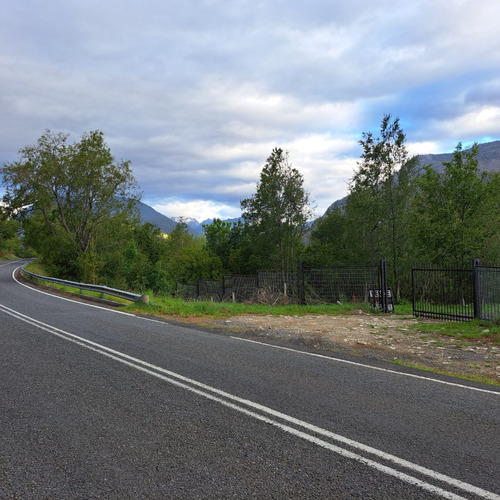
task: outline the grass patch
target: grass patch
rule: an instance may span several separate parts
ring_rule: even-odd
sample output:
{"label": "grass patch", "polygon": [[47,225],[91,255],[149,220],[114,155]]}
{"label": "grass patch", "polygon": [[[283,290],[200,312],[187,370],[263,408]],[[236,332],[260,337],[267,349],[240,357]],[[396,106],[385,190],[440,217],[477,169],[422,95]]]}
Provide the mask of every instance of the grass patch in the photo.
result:
{"label": "grass patch", "polygon": [[411,302],[402,301],[394,305],[394,313],[397,315],[412,316],[413,314],[413,306]]}
{"label": "grass patch", "polygon": [[45,268],[38,259],[37,260],[33,260],[27,264],[24,268],[28,271],[32,273],[41,275],[46,276],[48,275],[46,270]]}
{"label": "grass patch", "polygon": [[500,382],[491,378],[483,376],[477,375],[467,375],[453,372],[434,369],[420,364],[414,364],[405,362],[398,360],[387,360],[395,364],[428,372],[451,376],[462,379],[480,383],[487,384],[495,386],[500,386]]}
{"label": "grass patch", "polygon": [[453,322],[431,323],[418,323],[409,327],[421,333],[430,333],[449,336],[458,339],[465,339],[485,342],[497,345],[500,345],[500,325],[496,323],[483,320],[473,320],[469,322]]}
{"label": "grass patch", "polygon": [[349,314],[356,310],[362,310],[366,312],[370,310],[369,304],[351,303],[342,304],[301,306],[296,304],[288,305],[278,305],[272,306],[260,304],[250,304],[226,302],[217,302],[187,301],[177,298],[162,296],[150,296],[150,305],[136,303],[128,305],[126,309],[130,312],[136,312],[184,317],[194,316],[199,317],[206,316],[218,318],[248,314],[295,316],[303,316],[308,314],[327,315]]}

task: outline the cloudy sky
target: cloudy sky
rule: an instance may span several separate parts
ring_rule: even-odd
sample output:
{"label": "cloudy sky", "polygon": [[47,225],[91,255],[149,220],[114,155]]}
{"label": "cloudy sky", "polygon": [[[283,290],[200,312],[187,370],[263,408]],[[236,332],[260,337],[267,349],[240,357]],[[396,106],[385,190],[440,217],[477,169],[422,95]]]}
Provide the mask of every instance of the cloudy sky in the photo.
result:
{"label": "cloudy sky", "polygon": [[344,196],[362,150],[358,143],[363,131],[377,132],[384,113],[399,116],[412,154],[452,151],[459,140],[466,144],[500,139],[500,0],[303,0],[3,0],[0,15],[0,163],[16,160],[18,149],[35,142],[45,129],[70,134],[70,140],[78,140],[83,132],[101,129],[116,159],[130,159],[145,202],[168,216],[211,217],[239,217],[241,200],[253,194],[263,165],[274,147],[288,149],[291,163],[301,172],[319,215],[334,201]]}

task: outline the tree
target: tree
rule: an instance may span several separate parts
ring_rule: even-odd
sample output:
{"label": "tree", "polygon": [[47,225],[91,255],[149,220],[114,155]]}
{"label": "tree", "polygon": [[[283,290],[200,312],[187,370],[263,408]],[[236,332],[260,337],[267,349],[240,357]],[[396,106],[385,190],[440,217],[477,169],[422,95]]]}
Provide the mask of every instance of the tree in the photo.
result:
{"label": "tree", "polygon": [[20,243],[18,234],[19,230],[19,224],[15,220],[8,216],[4,209],[0,204],[0,257],[3,257],[4,252],[7,253],[15,253],[19,254],[20,250]]}
{"label": "tree", "polygon": [[482,254],[481,253],[482,262],[497,266],[500,262],[500,173],[496,173],[490,173],[488,177],[488,199],[485,205],[485,209],[488,215],[485,224],[485,234],[486,238]]}
{"label": "tree", "polygon": [[335,265],[344,265],[352,261],[352,256],[351,249],[347,243],[347,237],[350,228],[347,223],[347,218],[342,207],[336,205],[327,211],[324,215],[316,221],[312,229],[310,241],[305,254],[305,260],[308,265],[324,266]]}
{"label": "tree", "polygon": [[176,282],[194,283],[201,279],[219,279],[222,275],[222,266],[219,257],[208,251],[202,238],[196,237],[189,233],[187,223],[181,222],[169,233],[161,263],[161,268],[165,271],[170,291],[174,292]]}
{"label": "tree", "polygon": [[[54,134],[48,130],[38,140],[36,145],[20,149],[18,161],[5,164],[0,171],[3,177],[3,182],[7,189],[7,198],[12,209],[17,209],[29,206],[31,215],[41,215],[36,220],[44,223],[45,231],[41,232],[37,230],[42,239],[50,238],[64,240],[67,251],[72,246],[73,258],[77,259],[94,245],[99,236],[99,230],[105,220],[115,216],[122,212],[131,212],[133,200],[138,198],[137,188],[128,161],[116,162],[104,140],[103,134],[100,130],[83,134],[79,142],[68,144],[68,136],[60,133]],[[44,250],[43,241],[39,241],[38,250]]]}
{"label": "tree", "polygon": [[209,252],[219,257],[223,266],[223,270],[227,272],[229,269],[229,260],[232,249],[231,232],[232,223],[227,221],[222,221],[221,219],[215,218],[211,224],[204,224],[203,229],[205,237],[205,246]]}
{"label": "tree", "polygon": [[247,273],[248,252],[250,251],[244,225],[240,220],[236,222],[223,221],[216,218],[210,225],[203,225],[205,240],[205,246],[208,251],[220,259],[223,273],[242,274]]}
{"label": "tree", "polygon": [[242,215],[252,235],[253,254],[255,266],[265,264],[285,270],[296,266],[306,223],[312,214],[309,204],[309,195],[303,188],[303,176],[289,163],[288,153],[279,148],[274,148],[261,173],[255,194],[250,198],[241,201]]}
{"label": "tree", "polygon": [[414,205],[415,219],[414,232],[415,236],[414,243],[426,260],[435,263],[451,262],[459,265],[470,262],[471,258],[492,254],[492,244],[499,235],[499,199],[498,176],[478,172],[478,145],[476,144],[468,151],[462,150],[462,144],[458,143],[451,162],[442,162],[445,168],[443,173],[438,172],[430,166],[424,166],[424,173],[417,182],[418,190]]}
{"label": "tree", "polygon": [[387,259],[392,269],[393,282],[398,298],[403,281],[403,270],[409,261],[408,230],[408,216],[411,197],[414,187],[414,180],[417,174],[418,161],[416,157],[410,157],[406,145],[406,137],[399,123],[399,118],[392,119],[391,114],[383,116],[380,128],[380,137],[375,138],[371,132],[364,133],[359,143],[363,146],[362,160],[358,165],[358,169],[351,180],[350,189],[346,210],[350,228],[356,228],[352,235],[356,234],[357,241],[351,241],[351,248],[358,249],[358,254],[363,254],[368,262],[369,254],[370,232],[378,221],[383,221],[375,233],[380,250]]}

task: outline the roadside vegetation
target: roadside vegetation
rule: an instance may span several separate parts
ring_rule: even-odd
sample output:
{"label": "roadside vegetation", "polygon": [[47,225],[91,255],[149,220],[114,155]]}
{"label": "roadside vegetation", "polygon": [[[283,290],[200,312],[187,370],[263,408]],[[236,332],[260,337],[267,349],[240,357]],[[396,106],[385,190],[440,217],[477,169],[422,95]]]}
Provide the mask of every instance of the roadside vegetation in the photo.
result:
{"label": "roadside vegetation", "polygon": [[[84,295],[111,300],[122,306],[124,310],[135,313],[153,315],[166,318],[183,319],[194,317],[221,318],[250,314],[282,316],[331,315],[350,314],[361,311],[366,314],[383,314],[365,303],[321,304],[304,306],[295,304],[270,306],[265,304],[203,301],[187,301],[176,297],[155,294],[150,290],[150,304],[138,303],[133,303],[111,296],[103,296],[98,293],[82,291]],[[411,333],[435,334],[435,342],[439,342],[439,338],[451,338],[462,341],[463,346],[467,346],[469,341],[500,345],[500,321],[475,320],[467,322],[436,321],[428,322],[424,319],[420,319],[418,323],[409,327]],[[412,315],[412,305],[402,300],[402,304],[395,304],[394,316],[404,319]],[[60,291],[77,295],[82,295],[80,289],[40,281],[40,283]],[[47,276],[45,267],[38,261],[34,260],[26,267],[31,273]]]}
{"label": "roadside vegetation", "polygon": [[468,341],[477,341],[485,343],[489,343],[500,346],[500,321],[473,320],[468,322],[451,322],[445,321],[437,323],[427,323],[423,322],[412,326],[411,328],[420,332],[427,333],[433,333],[442,336],[450,337],[461,340],[466,346]]}
{"label": "roadside vegetation", "polygon": [[309,305],[303,306],[294,304],[284,305],[249,304],[243,303],[200,301],[185,301],[179,298],[163,296],[155,296],[151,305],[147,305],[135,303],[129,305],[125,308],[131,312],[148,312],[166,316],[188,317],[195,316],[206,316],[217,318],[248,314],[295,316],[304,316],[309,314],[320,315],[334,315],[351,313],[356,310],[369,311],[369,305],[348,303],[331,305],[333,304]]}
{"label": "roadside vegetation", "polygon": [[[300,261],[309,266],[359,265],[370,262],[372,236],[375,258],[386,257],[395,299],[395,314],[411,314],[411,263],[450,264],[468,263],[474,257],[493,264],[500,263],[500,175],[478,172],[477,145],[465,152],[458,143],[452,160],[443,164],[443,173],[421,164],[407,152],[406,137],[398,119],[385,114],[378,135],[365,131],[360,142],[362,152],[358,166],[350,182],[348,201],[333,207],[310,228],[307,224],[313,216],[309,195],[304,188],[304,178],[291,164],[288,153],[280,148],[274,148],[264,164],[253,195],[240,203],[244,220],[235,224],[218,220],[204,227],[204,236],[195,237],[182,222],[165,239],[156,226],[141,223],[136,210],[140,194],[128,161],[117,161],[106,144],[101,130],[84,133],[79,140],[70,143],[67,135],[46,131],[35,144],[19,150],[19,160],[4,164],[0,171],[6,194],[0,212],[0,258],[36,256],[33,272],[70,280],[102,285],[151,295],[151,306],[132,304],[127,309],[184,317],[196,315],[219,317],[242,314],[269,314],[298,316],[308,314],[338,314],[358,309],[369,312],[368,304],[342,304],[309,306],[187,302],[174,297],[177,282],[194,283],[201,279],[219,279],[225,274],[253,274],[257,269],[294,270]],[[439,327],[439,334],[497,340],[499,330],[472,322],[455,330],[450,326]],[[421,322],[420,327],[436,331],[437,325]]]}
{"label": "roadside vegetation", "polygon": [[422,364],[414,363],[409,363],[398,360],[393,360],[392,362],[397,365],[404,366],[432,373],[455,377],[471,381],[494,386],[500,386],[500,382],[497,381],[485,376],[477,375],[465,375],[451,371],[435,369],[436,368],[431,368]]}

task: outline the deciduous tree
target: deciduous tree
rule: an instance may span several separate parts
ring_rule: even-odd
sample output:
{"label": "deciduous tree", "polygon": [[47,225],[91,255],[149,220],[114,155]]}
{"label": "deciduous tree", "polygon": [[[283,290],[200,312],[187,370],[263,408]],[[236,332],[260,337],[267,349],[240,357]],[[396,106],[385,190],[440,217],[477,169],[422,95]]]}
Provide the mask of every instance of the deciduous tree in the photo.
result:
{"label": "deciduous tree", "polygon": [[255,262],[276,268],[289,269],[296,266],[306,224],[312,213],[309,203],[309,195],[305,190],[303,177],[289,162],[288,153],[279,148],[274,148],[260,174],[260,178],[255,194],[251,197],[241,201],[242,215],[251,233],[254,258],[258,256]]}
{"label": "deciduous tree", "polygon": [[499,202],[498,177],[479,170],[477,157],[478,149],[477,143],[469,151],[464,151],[460,142],[456,147],[452,160],[443,164],[445,168],[441,174],[430,166],[424,166],[424,174],[417,180],[418,190],[414,205],[414,244],[427,261],[440,264],[447,263],[461,264],[470,262],[472,258],[491,253],[492,249],[486,247],[493,242],[500,231],[498,210]]}
{"label": "deciduous tree", "polygon": [[138,198],[137,188],[128,161],[116,161],[105,142],[102,131],[93,131],[82,135],[81,140],[69,145],[67,135],[61,133],[55,134],[47,130],[38,140],[36,145],[26,147],[20,150],[18,160],[4,165],[1,171],[10,206],[14,209],[29,206],[31,214],[40,216],[36,221],[43,221],[46,231],[37,230],[42,238],[38,250],[47,249],[42,240],[49,238],[64,241],[67,251],[73,245],[74,260],[89,250],[99,237],[99,230],[106,219],[113,217],[124,211],[131,210],[132,200]]}
{"label": "deciduous tree", "polygon": [[399,118],[393,118],[388,114],[383,117],[380,128],[380,137],[374,137],[371,132],[363,133],[363,138],[359,141],[363,148],[361,160],[350,184],[350,192],[346,209],[352,236],[356,235],[357,241],[351,241],[353,250],[359,255],[364,254],[367,262],[369,258],[370,231],[380,219],[382,223],[377,230],[376,239],[382,256],[386,257],[392,270],[393,285],[396,289],[398,296],[402,282],[402,273],[409,260],[408,233],[408,215],[418,164],[416,157],[410,157],[406,145],[406,137],[399,123]]}

